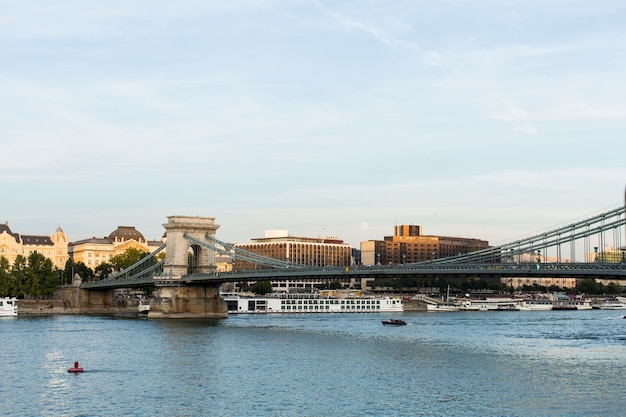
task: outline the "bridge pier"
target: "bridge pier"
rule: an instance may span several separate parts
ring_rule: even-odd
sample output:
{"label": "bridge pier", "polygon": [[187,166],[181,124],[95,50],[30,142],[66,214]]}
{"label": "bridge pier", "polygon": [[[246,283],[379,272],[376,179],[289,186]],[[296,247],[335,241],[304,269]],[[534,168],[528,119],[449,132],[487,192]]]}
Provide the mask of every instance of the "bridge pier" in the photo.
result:
{"label": "bridge pier", "polygon": [[151,302],[148,318],[180,318],[184,319],[193,318],[223,319],[228,316],[226,303],[220,298],[219,291],[219,287],[199,286],[164,286],[159,288]]}

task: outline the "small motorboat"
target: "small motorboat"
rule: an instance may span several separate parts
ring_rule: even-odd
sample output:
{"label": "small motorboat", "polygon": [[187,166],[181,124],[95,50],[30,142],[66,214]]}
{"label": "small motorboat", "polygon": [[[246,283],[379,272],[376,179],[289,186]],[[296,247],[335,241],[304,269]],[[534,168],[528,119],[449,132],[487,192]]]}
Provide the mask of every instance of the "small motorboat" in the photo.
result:
{"label": "small motorboat", "polygon": [[392,319],[388,320],[383,320],[382,323],[384,325],[389,325],[393,326],[406,325],[406,322],[402,320],[398,319]]}

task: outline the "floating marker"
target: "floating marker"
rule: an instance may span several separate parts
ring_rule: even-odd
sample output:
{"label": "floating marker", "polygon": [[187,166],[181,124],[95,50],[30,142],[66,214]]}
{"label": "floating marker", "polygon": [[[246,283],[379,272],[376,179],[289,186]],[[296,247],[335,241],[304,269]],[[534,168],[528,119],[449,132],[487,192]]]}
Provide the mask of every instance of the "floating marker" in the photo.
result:
{"label": "floating marker", "polygon": [[82,372],[84,371],[82,367],[79,367],[79,362],[74,362],[74,367],[68,369],[68,372],[75,373]]}

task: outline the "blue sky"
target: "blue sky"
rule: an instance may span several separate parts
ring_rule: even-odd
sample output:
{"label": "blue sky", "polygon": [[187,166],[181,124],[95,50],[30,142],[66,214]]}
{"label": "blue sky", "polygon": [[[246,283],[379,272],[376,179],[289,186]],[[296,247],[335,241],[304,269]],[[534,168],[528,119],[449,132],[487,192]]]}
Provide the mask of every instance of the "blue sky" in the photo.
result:
{"label": "blue sky", "polygon": [[285,229],[295,236],[335,236],[358,248],[360,241],[391,235],[395,224],[420,224],[426,234],[473,237],[501,243],[612,208],[622,203],[626,176],[626,4],[622,1],[531,0],[335,1],[97,1],[70,0],[21,2],[0,0],[0,221],[25,234],[50,234],[60,225],[71,241],[108,234],[120,225],[133,225],[149,239],[160,239],[168,215],[215,216],[219,239],[238,243],[263,236],[265,229]]}

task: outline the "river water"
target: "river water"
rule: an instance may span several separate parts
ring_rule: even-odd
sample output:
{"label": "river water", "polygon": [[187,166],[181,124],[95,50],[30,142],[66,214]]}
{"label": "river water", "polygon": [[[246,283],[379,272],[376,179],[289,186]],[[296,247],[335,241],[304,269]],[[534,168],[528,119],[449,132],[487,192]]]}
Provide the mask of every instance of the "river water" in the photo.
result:
{"label": "river water", "polygon": [[[367,313],[342,314],[241,315],[218,321],[68,316],[17,317],[0,319],[2,350],[0,361],[0,414],[6,416],[525,416],[626,416],[626,320],[622,311],[587,311],[414,313],[390,314]],[[385,327],[380,321],[391,317],[405,319],[407,326]],[[66,372],[77,360],[86,371],[78,375]]]}

